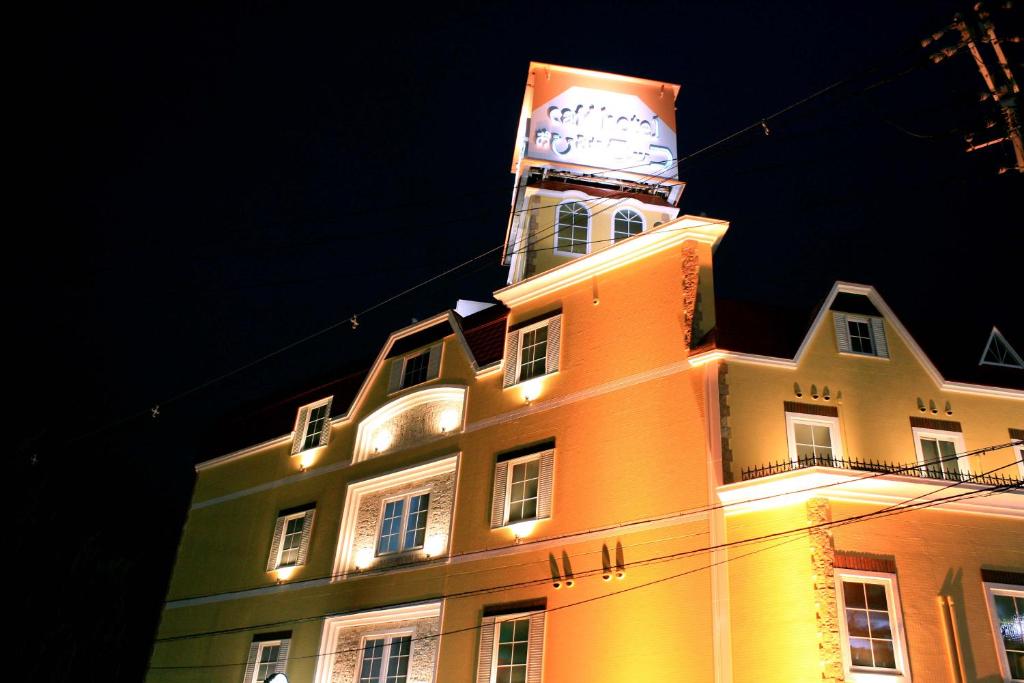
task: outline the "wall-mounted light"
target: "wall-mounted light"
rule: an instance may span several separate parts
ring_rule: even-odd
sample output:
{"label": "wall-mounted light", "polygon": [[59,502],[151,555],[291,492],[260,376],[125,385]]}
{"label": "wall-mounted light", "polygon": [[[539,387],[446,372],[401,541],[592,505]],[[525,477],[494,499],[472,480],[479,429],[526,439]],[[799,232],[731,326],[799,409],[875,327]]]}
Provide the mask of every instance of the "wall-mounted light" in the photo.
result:
{"label": "wall-mounted light", "polygon": [[292,566],[284,566],[278,568],[276,571],[276,579],[278,583],[284,582],[290,580],[295,573],[296,567]]}
{"label": "wall-mounted light", "polygon": [[514,535],[517,542],[521,539],[529,536],[533,531],[536,525],[536,520],[529,520],[520,522],[510,525],[510,529]]}
{"label": "wall-mounted light", "polygon": [[311,467],[316,460],[317,454],[317,450],[312,449],[304,452],[299,455],[299,466],[300,470],[304,471]]}
{"label": "wall-mounted light", "polygon": [[361,548],[356,554],[355,563],[357,570],[363,570],[367,568],[371,565],[374,556],[372,548]]}
{"label": "wall-mounted light", "polygon": [[534,378],[522,384],[522,396],[525,403],[529,404],[538,398],[541,392],[542,383],[540,378]]}
{"label": "wall-mounted light", "polygon": [[443,534],[435,534],[426,539],[423,549],[425,554],[428,558],[440,556],[444,553],[447,545],[447,535]]}
{"label": "wall-mounted light", "polygon": [[453,409],[447,409],[442,412],[438,419],[438,427],[441,433],[446,433],[455,430],[459,425],[461,421],[461,416],[460,412]]}
{"label": "wall-mounted light", "polygon": [[392,442],[392,436],[391,432],[385,429],[378,432],[375,436],[373,442],[374,452],[381,452],[386,451]]}

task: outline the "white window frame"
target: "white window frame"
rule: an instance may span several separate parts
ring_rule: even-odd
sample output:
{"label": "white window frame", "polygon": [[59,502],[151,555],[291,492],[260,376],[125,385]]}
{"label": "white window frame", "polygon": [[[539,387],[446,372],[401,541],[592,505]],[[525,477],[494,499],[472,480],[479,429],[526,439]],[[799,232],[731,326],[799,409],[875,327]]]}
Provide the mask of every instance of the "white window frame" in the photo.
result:
{"label": "white window frame", "polygon": [[[560,202],[555,208],[555,229],[553,237],[554,241],[553,253],[559,255],[568,256],[576,258],[588,255],[591,250],[591,242],[593,213],[583,200],[573,198]],[[559,215],[562,207],[574,203],[578,203],[587,211],[587,223],[586,230],[585,251],[581,253],[571,251],[564,251],[559,248],[559,238],[560,224]],[[574,239],[573,244],[577,243]]]}
{"label": "white window frame", "polygon": [[611,225],[611,235],[613,244],[636,235],[626,235],[618,236],[616,231],[615,222],[620,212],[630,211],[638,215],[640,219],[640,231],[635,234],[640,234],[646,231],[647,222],[643,213],[639,210],[630,206],[625,206],[617,209],[612,216]]}
{"label": "white window frame", "polygon": [[[421,495],[428,495],[427,517],[429,521],[429,512],[432,501],[431,488],[424,488],[402,494],[388,497],[382,500],[375,533],[374,556],[378,558],[383,557],[393,557],[423,549],[426,542],[426,535],[424,539],[424,544],[407,548],[404,546],[406,533],[408,529],[409,513],[409,504],[412,499]],[[399,536],[400,542],[400,548],[396,551],[380,553],[380,541],[384,518],[384,514],[387,504],[398,500],[404,500]]]}
{"label": "white window frame", "polygon": [[[845,678],[850,683],[908,683],[912,680],[906,644],[907,643],[902,614],[899,589],[896,575],[889,573],[835,568],[835,585]],[[842,583],[844,579],[861,583],[871,583],[882,585],[885,589],[893,641],[894,655],[896,666],[895,670],[854,667],[851,660],[845,601]]]}
{"label": "white window frame", "polygon": [[[518,329],[518,345],[516,363],[515,383],[517,384],[523,381],[530,381],[521,379],[523,364],[523,357],[524,349],[523,338],[526,333],[548,326],[550,322],[549,318],[522,328]],[[530,379],[550,374],[547,370],[547,351],[550,340],[550,329],[545,344],[545,372]]]}
{"label": "white window frame", "polygon": [[[539,451],[539,452],[528,454],[505,462],[507,469],[503,519],[503,526],[507,526],[511,523],[516,523],[534,521],[540,519],[537,514],[540,506],[540,481],[543,475],[541,471],[541,454],[546,451]],[[512,483],[512,473],[515,465],[531,461],[538,461],[538,481],[537,504],[534,517],[524,518],[515,522],[510,522],[511,493]]]}
{"label": "white window frame", "polygon": [[[297,441],[292,455],[298,455],[319,448],[323,443],[323,432],[327,431],[329,435],[331,419],[330,412],[330,406],[333,397],[329,396],[328,397],[307,405],[301,407],[297,415],[297,423],[302,417],[302,410],[307,411],[304,424],[298,425],[296,429],[301,428],[301,433]],[[327,406],[327,413],[324,419],[323,426],[317,444],[308,448],[305,447],[305,443],[309,435],[309,430],[311,422],[309,417],[314,410],[323,406]]]}
{"label": "white window frame", "polygon": [[[414,646],[416,641],[414,631],[407,628],[396,629],[370,633],[363,635],[360,640],[360,649],[353,680],[359,682],[365,653],[366,642],[370,640],[381,639],[385,640],[382,656],[382,665],[378,683],[385,683],[388,676],[387,666],[390,656],[393,639],[407,636],[411,638],[409,655],[410,669],[412,660]],[[411,675],[411,671],[406,677],[408,682]]]}
{"label": "white window frame", "polygon": [[278,658],[274,660],[275,668],[280,662],[281,647],[284,640],[272,640],[270,641],[262,641],[258,643],[255,655],[255,665],[253,669],[251,680],[245,683],[262,683],[269,675],[263,679],[259,679],[259,674],[261,655],[265,648],[275,646],[279,647]]}
{"label": "white window frame", "polygon": [[527,674],[529,671],[530,658],[529,643],[530,635],[529,630],[532,630],[532,625],[530,618],[533,613],[528,612],[497,616],[494,619],[493,630],[494,628],[493,647],[491,661],[490,681],[493,683],[497,678],[498,654],[500,643],[500,628],[501,624],[508,621],[528,620],[527,650],[527,658],[526,662]]}
{"label": "white window frame", "polygon": [[[845,321],[847,328],[846,332],[850,339],[851,349],[849,353],[860,356],[871,356],[878,357],[878,344],[874,332],[870,316],[846,314]],[[870,353],[862,351],[856,351],[852,349],[852,339],[853,335],[850,333],[849,324],[853,322],[865,325],[867,328],[872,348]]]}
{"label": "white window frame", "polygon": [[[967,451],[962,432],[918,427],[911,427],[914,440],[914,446],[918,464],[923,473],[926,464],[921,443],[921,438],[931,438],[954,442],[956,454],[961,455]],[[974,474],[970,465],[970,457],[959,457],[956,462],[958,471],[966,475]],[[942,472],[945,473],[945,467]]]}
{"label": "white window frame", "polygon": [[986,602],[992,628],[992,634],[999,662],[1000,672],[1005,683],[1012,683],[1023,680],[1011,678],[1008,659],[999,631],[999,625],[998,616],[995,605],[994,595],[1005,595],[1024,598],[1024,587],[1018,585],[987,582],[983,582]]}
{"label": "white window frame", "polygon": [[797,454],[797,447],[795,435],[795,424],[799,423],[820,426],[827,426],[830,431],[830,438],[832,445],[833,459],[844,460],[844,455],[841,438],[839,417],[823,416],[788,411],[785,413],[789,456],[791,461],[794,465],[798,463]]}
{"label": "white window frame", "polygon": [[285,550],[284,545],[287,534],[288,523],[292,520],[302,518],[303,524],[299,534],[300,540],[298,548],[299,556],[301,556],[302,548],[302,538],[305,533],[306,516],[308,511],[304,511],[283,516],[283,524],[281,537],[275,561],[275,569],[279,569],[283,567],[292,567],[299,566],[297,557],[296,562],[288,565],[282,565],[281,561]]}

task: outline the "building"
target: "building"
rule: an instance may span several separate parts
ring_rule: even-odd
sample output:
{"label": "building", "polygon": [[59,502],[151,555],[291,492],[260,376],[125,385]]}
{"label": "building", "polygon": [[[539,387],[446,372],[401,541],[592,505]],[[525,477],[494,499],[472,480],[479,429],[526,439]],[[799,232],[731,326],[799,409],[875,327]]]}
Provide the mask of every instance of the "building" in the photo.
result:
{"label": "building", "polygon": [[1007,680],[1022,675],[1021,616],[1024,606],[1024,495],[1021,491],[1024,369],[1010,342],[995,329],[972,364],[932,360],[872,287],[837,282],[810,323],[778,312],[715,301],[712,258],[728,222],[678,213],[674,103],[678,85],[531,63],[513,164],[516,181],[504,258],[511,275],[491,305],[468,302],[391,334],[366,374],[336,380],[256,415],[257,432],[226,429],[223,454],[202,464],[152,660],[149,681],[260,681],[276,671],[300,682],[729,681]]}

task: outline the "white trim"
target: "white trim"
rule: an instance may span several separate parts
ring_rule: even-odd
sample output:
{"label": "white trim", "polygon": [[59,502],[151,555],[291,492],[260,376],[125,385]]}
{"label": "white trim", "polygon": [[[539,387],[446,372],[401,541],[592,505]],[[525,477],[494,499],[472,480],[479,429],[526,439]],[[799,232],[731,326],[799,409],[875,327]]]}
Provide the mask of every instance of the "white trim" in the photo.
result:
{"label": "white trim", "polygon": [[[354,561],[352,546],[355,536],[359,506],[363,496],[372,493],[457,471],[460,453],[456,453],[448,457],[364,480],[349,483],[346,490],[345,503],[341,518],[339,538],[331,582],[344,580]],[[448,532],[443,553],[447,553],[451,543],[451,530],[455,515],[450,515]],[[375,558],[379,536],[374,536]]]}
{"label": "white trim", "polygon": [[[552,318],[557,317],[562,314],[558,314],[544,319],[540,321],[516,330],[518,334],[518,338],[515,379],[514,384],[503,388],[508,389],[521,383],[522,362],[524,349],[523,342],[524,334],[548,326]],[[549,374],[547,366],[547,350],[550,339],[550,329],[545,340],[545,351],[544,358],[545,372],[530,379],[534,379]]]}
{"label": "white trim", "polygon": [[[966,448],[962,432],[954,431],[912,427],[915,452],[918,463],[923,470],[926,466],[921,439],[925,438],[953,442],[956,454],[966,453]],[[972,456],[964,458],[959,458],[955,461],[958,471],[962,472],[971,473],[970,461]],[[947,471],[944,463],[938,463],[943,473]],[[943,455],[939,452],[938,457],[944,459]]]}
{"label": "white trim", "polygon": [[786,412],[785,415],[790,461],[797,464],[797,453],[795,433],[795,424],[799,423],[814,426],[825,426],[829,428],[832,457],[836,459],[843,459],[844,455],[841,438],[839,417],[823,416],[794,412]]}
{"label": "white trim", "polygon": [[[878,475],[874,473],[827,467],[810,467],[719,487],[717,493],[726,507],[726,516],[730,516],[804,502],[813,497],[886,506],[902,503],[912,498],[920,497],[922,501],[940,501],[947,497],[974,490],[987,490],[989,486],[973,483],[960,483],[950,488],[951,482],[894,474]],[[928,510],[979,514],[1024,519],[1024,490],[1015,489],[986,496],[937,504]]]}
{"label": "white trim", "polygon": [[[440,618],[442,605],[442,600],[429,601],[394,607],[375,609],[327,617],[323,621],[320,647],[318,651],[316,670],[314,678],[315,683],[331,683],[334,661],[334,647],[341,629],[382,623]],[[435,658],[435,678],[437,663]]]}
{"label": "white trim", "polygon": [[1012,683],[1023,680],[1012,678],[1009,667],[1008,656],[1000,635],[1000,626],[994,600],[994,595],[1006,595],[1024,599],[1024,587],[1018,585],[989,582],[983,582],[983,588],[985,595],[985,600],[988,613],[1001,674],[1005,683]]}
{"label": "white trim", "polygon": [[376,429],[398,415],[414,408],[434,402],[459,402],[459,430],[438,431],[436,435],[417,442],[404,444],[403,448],[449,437],[464,428],[466,415],[466,396],[468,387],[460,385],[438,385],[429,386],[416,385],[418,389],[403,394],[381,406],[361,420],[357,426],[352,461],[356,463],[396,450],[393,443],[379,451],[371,441]]}
{"label": "white trim", "polygon": [[[284,543],[287,536],[287,532],[288,522],[295,519],[303,518],[303,525],[299,532],[300,540],[300,544],[298,550],[301,554],[301,540],[302,536],[305,531],[306,518],[308,509],[300,512],[279,516],[275,523],[283,523],[282,532],[275,562],[274,570],[282,568],[281,560],[284,550]],[[294,567],[299,566],[296,560],[296,563],[283,566],[287,567]]]}
{"label": "white trim", "polygon": [[[502,519],[502,528],[509,526],[510,504],[513,465],[524,463],[534,460],[538,461],[538,476],[537,478],[538,488],[536,500],[539,507],[540,499],[540,490],[539,486],[541,477],[540,466],[541,454],[548,451],[545,450],[527,454],[501,463],[507,467],[507,471],[504,501],[504,509]],[[539,519],[536,514],[532,517],[518,520],[514,523],[532,521]]]}
{"label": "white trim", "polygon": [[[842,652],[845,676],[850,683],[908,683],[912,680],[909,659],[907,655],[907,642],[904,627],[900,597],[896,575],[887,573],[837,568],[834,571],[842,648]],[[851,663],[847,622],[845,614],[845,598],[841,584],[844,578],[861,583],[869,583],[881,585],[885,588],[890,625],[893,639],[896,670],[854,668]]]}
{"label": "white trim", "polygon": [[[847,352],[839,351],[840,355],[858,357],[871,357],[882,358],[888,360],[888,356],[883,356],[879,354],[879,344],[874,332],[872,321],[880,316],[871,316],[859,314],[852,314],[840,311],[838,311],[843,313],[844,323],[846,327],[846,332],[850,341],[851,351]],[[871,352],[857,351],[852,350],[852,344],[853,336],[850,329],[850,322],[858,323],[867,327],[868,339],[871,345]]]}
{"label": "white trim", "polygon": [[559,265],[494,292],[494,297],[510,308],[515,308],[582,282],[588,282],[594,277],[610,272],[689,241],[696,241],[713,246],[721,240],[728,228],[728,222],[714,219],[686,215],[652,228],[633,239],[623,242],[615,249],[601,249]]}

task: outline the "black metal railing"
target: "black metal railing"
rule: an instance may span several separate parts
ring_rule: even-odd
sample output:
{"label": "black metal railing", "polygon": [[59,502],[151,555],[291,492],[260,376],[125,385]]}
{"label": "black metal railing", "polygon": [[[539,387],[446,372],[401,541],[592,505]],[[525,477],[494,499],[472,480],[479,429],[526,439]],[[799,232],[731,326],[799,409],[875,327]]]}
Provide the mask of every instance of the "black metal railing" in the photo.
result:
{"label": "black metal railing", "polygon": [[789,459],[741,469],[741,481],[747,481],[786,472],[813,467],[827,467],[868,472],[896,474],[907,476],[958,482],[966,482],[997,486],[1007,486],[1024,483],[1020,476],[995,473],[977,475],[954,469],[947,464],[947,470],[939,463],[924,465],[917,464],[907,465],[877,461],[846,459],[824,456],[806,456],[793,460]]}

